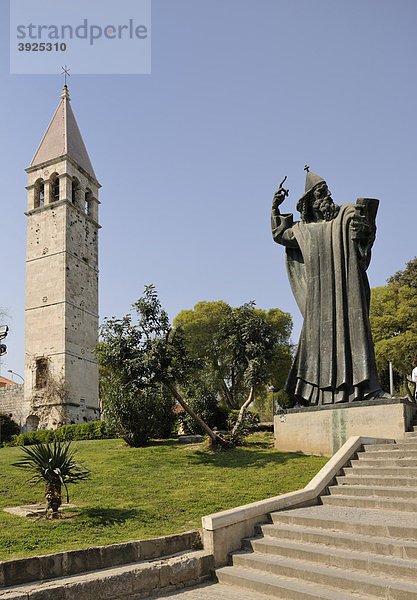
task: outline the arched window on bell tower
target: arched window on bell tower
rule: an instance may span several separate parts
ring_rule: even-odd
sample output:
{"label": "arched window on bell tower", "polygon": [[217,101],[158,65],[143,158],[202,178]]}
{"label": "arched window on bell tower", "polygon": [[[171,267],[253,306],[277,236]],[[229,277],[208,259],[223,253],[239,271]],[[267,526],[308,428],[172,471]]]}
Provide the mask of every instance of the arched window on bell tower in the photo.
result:
{"label": "arched window on bell tower", "polygon": [[35,183],[34,192],[35,190],[34,204],[34,208],[36,208],[44,206],[44,184],[43,179],[38,179]]}
{"label": "arched window on bell tower", "polygon": [[57,174],[56,172],[51,175],[50,180],[50,190],[51,202],[56,202],[59,200],[60,192],[60,183],[58,173]]}
{"label": "arched window on bell tower", "polygon": [[80,188],[80,184],[78,179],[75,177],[73,177],[72,182],[72,191],[71,200],[74,205],[77,205],[77,201]]}
{"label": "arched window on bell tower", "polygon": [[86,215],[91,216],[91,203],[92,195],[91,190],[87,188],[85,194],[84,210]]}

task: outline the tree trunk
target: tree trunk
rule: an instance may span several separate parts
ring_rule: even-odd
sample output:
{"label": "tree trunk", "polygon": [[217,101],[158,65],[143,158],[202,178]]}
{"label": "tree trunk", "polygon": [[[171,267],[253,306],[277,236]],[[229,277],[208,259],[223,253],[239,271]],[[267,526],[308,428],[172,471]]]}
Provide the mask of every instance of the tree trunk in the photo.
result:
{"label": "tree trunk", "polygon": [[236,405],[236,397],[235,378],[235,371],[233,367],[232,366],[231,373],[231,401],[234,409],[238,408]]}
{"label": "tree trunk", "polygon": [[222,382],[222,387],[225,400],[228,407],[232,410],[236,408],[233,402],[232,402],[230,390],[228,388],[223,379]]}
{"label": "tree trunk", "polygon": [[255,391],[255,386],[253,385],[250,389],[249,396],[240,409],[238,417],[236,422],[231,432],[232,438],[238,429],[242,421],[246,411],[249,406],[253,400],[254,399]]}
{"label": "tree trunk", "polygon": [[47,510],[50,509],[52,510],[52,518],[58,518],[58,510],[62,503],[61,486],[57,485],[53,485],[47,482],[46,487],[45,497],[47,502]]}
{"label": "tree trunk", "polygon": [[233,446],[226,440],[211,430],[206,424],[193,410],[186,402],[176,387],[172,382],[165,382],[166,387],[167,387],[175,398],[184,409],[191,417],[208,435],[213,446],[219,444],[224,447],[229,448]]}

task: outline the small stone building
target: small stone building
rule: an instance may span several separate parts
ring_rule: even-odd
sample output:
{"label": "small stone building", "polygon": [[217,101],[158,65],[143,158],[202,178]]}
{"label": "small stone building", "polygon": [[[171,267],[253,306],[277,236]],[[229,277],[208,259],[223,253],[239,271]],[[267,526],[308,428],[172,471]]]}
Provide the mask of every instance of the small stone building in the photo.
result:
{"label": "small stone building", "polygon": [[11,387],[9,386],[14,386],[17,384],[11,380],[4,377],[0,376],[0,388]]}
{"label": "small stone building", "polygon": [[7,415],[13,419],[19,426],[21,422],[21,414],[23,399],[23,384],[18,384],[7,378],[0,376],[0,414]]}

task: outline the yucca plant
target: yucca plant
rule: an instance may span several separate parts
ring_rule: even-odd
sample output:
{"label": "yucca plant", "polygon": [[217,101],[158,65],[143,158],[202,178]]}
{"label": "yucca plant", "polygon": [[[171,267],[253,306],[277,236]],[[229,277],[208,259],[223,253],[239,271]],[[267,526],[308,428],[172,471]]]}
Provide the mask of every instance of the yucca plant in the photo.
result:
{"label": "yucca plant", "polygon": [[90,471],[81,464],[73,460],[77,450],[71,447],[71,442],[62,442],[58,440],[54,440],[51,444],[37,444],[29,447],[23,446],[20,450],[26,455],[12,465],[20,468],[25,469],[33,473],[33,476],[28,481],[32,483],[44,482],[46,485],[45,496],[47,504],[47,510],[52,510],[52,518],[58,517],[58,510],[62,503],[62,487],[66,489],[67,501],[69,503],[69,496],[67,484],[73,483],[75,484],[89,477]]}

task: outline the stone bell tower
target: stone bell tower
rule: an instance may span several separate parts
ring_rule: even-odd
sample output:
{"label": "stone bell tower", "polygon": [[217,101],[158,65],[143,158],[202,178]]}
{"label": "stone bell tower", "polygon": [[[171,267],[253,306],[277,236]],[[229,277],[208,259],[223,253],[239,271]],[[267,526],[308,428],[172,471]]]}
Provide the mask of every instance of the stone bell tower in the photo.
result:
{"label": "stone bell tower", "polygon": [[25,387],[22,425],[26,431],[41,428],[55,428],[62,424],[77,423],[99,419],[98,364],[93,352],[98,339],[98,192],[100,188],[70,105],[69,89],[64,85],[60,102],[30,165],[26,170],[28,174],[28,187],[25,328]]}

